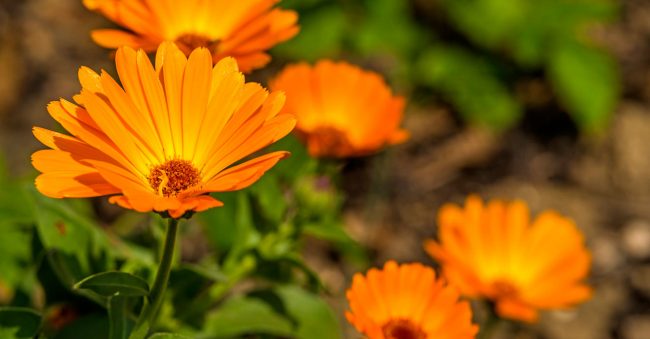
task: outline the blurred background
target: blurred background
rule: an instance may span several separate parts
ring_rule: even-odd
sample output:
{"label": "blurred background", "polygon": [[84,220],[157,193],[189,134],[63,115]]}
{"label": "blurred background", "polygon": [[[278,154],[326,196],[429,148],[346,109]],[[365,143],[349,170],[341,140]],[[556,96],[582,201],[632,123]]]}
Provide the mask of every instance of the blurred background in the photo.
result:
{"label": "blurred background", "polygon": [[[468,193],[478,193],[485,198],[524,199],[535,213],[551,208],[574,219],[585,234],[594,258],[590,281],[597,289],[594,298],[574,311],[546,312],[538,325],[527,327],[510,324],[501,328],[502,338],[603,339],[607,338],[650,339],[650,0],[283,0],[279,6],[299,11],[302,31],[295,39],[274,48],[272,65],[248,77],[264,84],[287,63],[325,59],[346,60],[382,73],[395,91],[409,99],[403,126],[413,134],[408,142],[371,157],[347,160],[341,178],[343,224],[352,238],[368,249],[368,264],[378,265],[389,259],[433,263],[421,249],[422,240],[435,235],[436,210],[445,202],[462,202]],[[76,71],[82,65],[116,74],[108,51],[96,46],[89,37],[90,30],[111,25],[102,17],[83,8],[80,0],[0,0],[0,158],[6,162],[0,184],[32,179],[35,175],[28,156],[41,147],[31,134],[32,125],[58,129],[44,108],[50,100],[72,97],[79,89]],[[347,306],[343,296],[353,273],[360,269],[326,241],[308,238],[305,254],[309,266],[320,275],[328,291],[328,300],[340,316]],[[26,251],[0,232],[0,305],[6,300],[12,274],[18,276],[23,263],[5,261]],[[93,210],[104,225],[111,225],[125,213],[102,199],[93,200]],[[182,257],[192,260],[209,247],[198,233],[188,234]],[[348,329],[348,338],[358,337]]]}

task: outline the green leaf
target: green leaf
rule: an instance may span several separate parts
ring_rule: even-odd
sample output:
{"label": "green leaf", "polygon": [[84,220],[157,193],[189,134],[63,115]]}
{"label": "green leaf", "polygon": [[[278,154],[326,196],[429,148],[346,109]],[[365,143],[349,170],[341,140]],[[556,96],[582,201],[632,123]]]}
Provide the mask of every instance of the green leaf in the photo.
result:
{"label": "green leaf", "polygon": [[278,46],[273,49],[274,53],[283,57],[296,60],[302,60],[312,62],[324,57],[332,57],[337,55],[341,49],[346,32],[347,22],[343,11],[339,5],[332,5],[320,8],[316,11],[307,12],[300,16],[301,33],[289,41]]}
{"label": "green leaf", "polygon": [[149,287],[146,281],[134,275],[124,272],[103,272],[88,277],[77,283],[74,287],[76,289],[85,289],[90,290],[104,297],[118,296],[129,297],[134,297],[147,296],[149,293]]}
{"label": "green leaf", "polygon": [[223,338],[242,337],[248,335],[262,334],[302,339],[338,339],[342,337],[340,326],[334,313],[324,301],[317,296],[294,286],[287,286],[269,290],[261,290],[253,292],[246,296],[238,296],[227,301],[213,313],[209,315],[206,323],[205,332],[207,338]]}
{"label": "green leaf", "polygon": [[17,333],[19,329],[17,328],[4,328],[0,327],[0,338],[7,339],[17,339]]}
{"label": "green leaf", "polygon": [[521,115],[522,111],[520,106],[508,89],[497,76],[494,71],[495,67],[483,59],[465,50],[448,46],[434,46],[422,55],[416,68],[417,76],[421,82],[434,88],[450,101],[464,119],[472,123],[486,126],[498,131],[507,129],[517,122]]}
{"label": "green leaf", "polygon": [[[422,41],[426,41],[425,30],[420,30],[411,16],[411,5],[407,1],[399,0],[364,0],[364,18],[358,25],[358,32],[353,36],[352,41],[356,44],[358,49],[366,56],[371,56],[376,55],[380,52],[385,52],[404,57],[410,56],[421,47]],[[385,24],[388,22],[392,23],[389,25]]]}
{"label": "green leaf", "polygon": [[191,339],[191,338],[179,334],[169,333],[155,333],[148,338],[151,339]]}
{"label": "green leaf", "polygon": [[0,219],[6,222],[16,222],[29,223],[33,222],[34,218],[32,211],[31,211],[27,192],[29,191],[26,187],[33,187],[33,181],[17,180],[9,175],[4,157],[0,155],[0,187],[3,187],[0,191]]}
{"label": "green leaf", "polygon": [[224,202],[224,206],[220,208],[211,209],[202,213],[198,216],[202,222],[209,239],[217,248],[221,254],[228,252],[239,252],[246,248],[250,247],[249,242],[253,240],[255,230],[251,215],[251,207],[247,192],[243,191],[220,193],[214,197]]}
{"label": "green leaf", "polygon": [[541,67],[549,54],[549,47],[555,40],[576,39],[583,33],[585,25],[609,21],[615,18],[617,5],[612,1],[602,1],[586,0],[572,1],[541,0],[528,3],[525,16],[511,32],[511,39],[507,42],[511,47],[513,55],[518,62],[525,66]]}
{"label": "green leaf", "polygon": [[30,267],[31,253],[32,227],[27,227],[10,221],[0,220],[0,249],[0,272],[2,272],[0,279],[0,284],[7,284],[10,286],[17,286],[24,280],[29,271]]}
{"label": "green leaf", "polygon": [[7,329],[12,330],[17,338],[34,338],[40,329],[41,323],[41,315],[35,311],[27,308],[11,307],[0,307],[0,329],[7,330]]}
{"label": "green leaf", "polygon": [[292,133],[277,142],[269,146],[269,151],[278,151],[283,150],[291,152],[291,156],[281,161],[273,168],[271,173],[289,182],[295,182],[304,176],[315,172],[319,162],[314,158],[310,157],[306,148]]}
{"label": "green leaf", "polygon": [[280,183],[280,178],[272,172],[265,175],[249,189],[251,194],[252,194],[264,217],[274,224],[280,224],[287,210],[287,206]]}
{"label": "green leaf", "polygon": [[208,315],[204,331],[207,338],[224,338],[241,337],[251,334],[265,334],[289,337],[292,333],[292,323],[282,315],[275,312],[271,305],[260,299],[239,296],[230,299],[225,302],[214,312]]}
{"label": "green leaf", "polygon": [[89,334],[92,334],[92,339],[109,339],[108,335],[109,331],[109,319],[105,314],[93,313],[91,314],[82,316],[69,325],[65,327],[60,331],[55,334],[52,338],[55,339],[89,339]]}
{"label": "green leaf", "polygon": [[111,262],[109,241],[105,233],[90,220],[73,209],[64,201],[60,199],[52,199],[45,197],[32,188],[33,205],[36,211],[37,233],[48,253],[57,274],[66,285],[71,286],[75,282],[95,272],[109,270]]}
{"label": "green leaf", "polygon": [[296,286],[288,285],[277,289],[277,293],[284,302],[289,315],[297,321],[297,327],[294,332],[294,336],[298,339],[338,339],[343,337],[340,329],[340,325],[335,314],[329,306],[320,298],[316,295],[308,292]]}
{"label": "green leaf", "polygon": [[325,223],[313,224],[309,223],[302,227],[305,234],[310,235],[314,237],[332,242],[346,257],[347,259],[360,266],[364,266],[369,262],[365,248],[350,236],[342,225],[338,223]]}
{"label": "green leaf", "polygon": [[582,130],[590,133],[602,131],[607,125],[618,101],[620,89],[620,81],[615,61],[609,55],[602,51],[574,41],[562,41],[556,45],[551,54],[549,69],[550,79],[560,100]]}
{"label": "green leaf", "polygon": [[457,27],[477,44],[490,47],[495,47],[510,35],[521,20],[525,19],[527,5],[529,1],[519,0],[443,0],[442,3],[444,8]]}

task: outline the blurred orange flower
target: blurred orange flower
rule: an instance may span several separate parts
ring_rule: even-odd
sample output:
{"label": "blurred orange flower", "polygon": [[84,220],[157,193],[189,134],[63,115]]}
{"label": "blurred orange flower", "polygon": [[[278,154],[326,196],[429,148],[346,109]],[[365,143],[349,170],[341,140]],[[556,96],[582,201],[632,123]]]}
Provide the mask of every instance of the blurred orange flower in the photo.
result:
{"label": "blurred orange flower", "polygon": [[446,285],[441,279],[437,279],[433,270],[418,263],[398,265],[393,261],[388,261],[382,270],[370,269],[366,276],[355,274],[351,288],[346,292],[351,310],[346,316],[350,323],[370,339],[429,339],[440,338],[457,339],[474,338],[479,328],[471,323],[472,312],[469,304],[458,300],[459,295],[455,288]]}
{"label": "blurred orange flower", "polygon": [[48,112],[71,136],[36,127],[33,132],[36,138],[51,149],[38,151],[32,155],[33,166],[42,173],[36,180],[36,188],[46,196],[57,198],[112,195],[109,200],[123,207],[143,212],[154,210],[178,219],[188,211],[200,211],[223,204],[207,193],[238,190],[251,185],[288,153],[281,151],[270,153],[231,167],[235,163],[290,133],[296,123],[293,116],[279,113],[285,101],[284,94],[275,92],[270,94],[257,83],[246,83],[233,58],[224,58],[213,68],[211,55],[205,47],[196,50],[187,58],[173,43],[163,43],[158,50],[154,67],[143,50],[136,51],[128,47],[117,49],[116,62],[121,86],[104,71],[100,75],[83,66],[78,73],[83,90],[74,98],[78,105],[65,100],[50,102]]}
{"label": "blurred orange flower", "polygon": [[114,22],[130,30],[130,32],[113,29],[100,29],[92,32],[92,37],[99,45],[109,48],[117,48],[124,45],[136,48],[141,48],[148,52],[155,50],[162,41],[174,41],[186,55],[199,46],[209,48],[215,62],[227,56],[232,56],[238,61],[240,70],[247,72],[264,66],[271,60],[266,51],[275,45],[291,38],[298,33],[297,14],[293,11],[272,8],[280,0],[187,0],[183,1],[167,0],[83,0],[84,5],[89,9],[98,11]]}
{"label": "blurred orange flower", "polygon": [[298,135],[306,142],[310,155],[318,157],[347,157],[364,155],[377,151],[387,145],[403,142],[408,138],[408,132],[399,128],[402,118],[404,106],[404,98],[394,96],[384,81],[378,74],[364,70],[344,62],[335,63],[327,60],[318,62],[314,67],[304,64],[291,65],[286,68],[269,84],[272,89],[286,91],[288,99],[284,110],[296,115],[298,122],[297,127]]}
{"label": "blurred orange flower", "polygon": [[487,298],[495,303],[497,313],[503,317],[534,323],[538,317],[538,310],[551,309],[563,309],[589,299],[592,293],[592,289],[581,282],[589,272],[591,257],[584,244],[584,238],[572,220],[551,211],[542,212],[531,224],[529,217],[529,211],[525,203],[518,201],[507,203],[495,199],[485,206],[478,196],[468,196],[464,208],[449,203],[441,208],[438,215],[439,242],[428,240],[425,244],[426,251],[442,265],[444,275],[467,296],[475,298]]}

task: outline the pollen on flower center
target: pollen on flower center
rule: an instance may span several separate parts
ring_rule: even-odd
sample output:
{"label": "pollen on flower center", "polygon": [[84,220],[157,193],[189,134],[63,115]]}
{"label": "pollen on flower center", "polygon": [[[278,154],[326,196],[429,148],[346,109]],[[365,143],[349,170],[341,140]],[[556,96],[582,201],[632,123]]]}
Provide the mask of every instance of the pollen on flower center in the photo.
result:
{"label": "pollen on flower center", "polygon": [[184,53],[188,54],[193,50],[200,47],[206,47],[212,53],[216,52],[219,40],[212,40],[204,36],[197,34],[183,34],[177,38],[175,42]]}
{"label": "pollen on flower center", "polygon": [[386,339],[425,339],[426,335],[419,326],[415,325],[411,321],[403,319],[396,319],[389,322],[382,327],[383,334]]}
{"label": "pollen on flower center", "polygon": [[175,196],[184,191],[198,184],[200,180],[200,176],[198,171],[190,161],[174,159],[152,168],[148,177],[149,184],[158,194],[166,197]]}

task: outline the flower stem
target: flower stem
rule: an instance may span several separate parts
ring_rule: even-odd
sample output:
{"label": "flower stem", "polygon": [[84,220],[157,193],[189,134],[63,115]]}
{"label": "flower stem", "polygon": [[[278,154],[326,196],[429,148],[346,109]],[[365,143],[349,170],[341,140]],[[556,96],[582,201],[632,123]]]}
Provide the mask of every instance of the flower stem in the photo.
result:
{"label": "flower stem", "polygon": [[154,322],[159,309],[162,303],[168,280],[170,275],[176,240],[179,220],[170,217],[166,233],[165,241],[160,264],[152,287],[148,298],[146,299],[138,320],[129,338],[132,339],[141,339],[145,338]]}
{"label": "flower stem", "polygon": [[500,317],[496,313],[493,308],[494,305],[488,304],[487,310],[487,316],[481,327],[477,336],[477,339],[490,339],[495,336],[496,330],[501,321]]}

